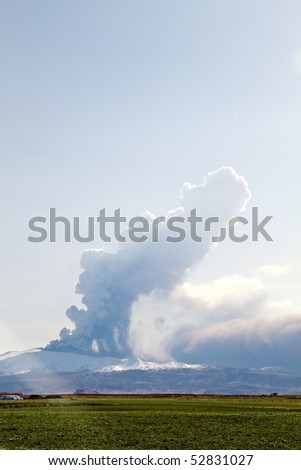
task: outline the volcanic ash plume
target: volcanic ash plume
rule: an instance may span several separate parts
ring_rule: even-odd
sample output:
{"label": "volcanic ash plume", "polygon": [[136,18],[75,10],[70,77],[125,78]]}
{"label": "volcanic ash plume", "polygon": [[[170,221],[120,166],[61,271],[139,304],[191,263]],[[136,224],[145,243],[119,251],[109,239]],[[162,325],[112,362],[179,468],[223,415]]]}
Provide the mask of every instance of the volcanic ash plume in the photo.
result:
{"label": "volcanic ash plume", "polygon": [[[65,328],[61,331],[59,340],[51,341],[47,348],[54,350],[75,350],[98,353],[105,356],[124,357],[132,354],[128,341],[128,335],[132,304],[142,295],[146,295],[158,290],[166,294],[184,279],[188,269],[200,261],[212,246],[212,236],[219,233],[219,228],[227,225],[228,221],[245,207],[250,197],[250,192],[246,181],[235,173],[233,169],[224,167],[207,175],[200,186],[184,183],[181,193],[181,207],[170,211],[159,225],[159,238],[156,243],[150,239],[142,243],[128,241],[120,243],[118,251],[114,254],[99,250],[88,250],[83,253],[81,264],[84,271],[80,276],[75,292],[83,295],[82,302],[85,308],[80,310],[72,305],[65,314],[74,324],[73,331]],[[187,219],[193,209],[204,220],[209,217],[219,216],[219,223],[214,225],[216,233],[202,230],[203,224],[197,234],[203,237],[202,242],[191,240],[190,229]],[[180,225],[185,229],[186,235],[185,239],[176,243],[166,240],[167,236],[175,235],[168,231],[167,222],[172,217],[181,217],[186,220]],[[155,217],[148,213],[147,217],[151,223]]]}

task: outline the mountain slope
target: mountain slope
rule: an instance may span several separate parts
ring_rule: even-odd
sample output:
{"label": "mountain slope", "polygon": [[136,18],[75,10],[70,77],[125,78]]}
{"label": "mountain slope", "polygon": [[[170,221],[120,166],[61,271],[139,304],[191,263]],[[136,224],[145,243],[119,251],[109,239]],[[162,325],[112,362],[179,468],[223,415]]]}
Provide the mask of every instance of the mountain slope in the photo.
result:
{"label": "mountain slope", "polygon": [[191,393],[200,394],[204,393],[231,394],[268,394],[272,393],[287,394],[301,394],[301,373],[274,368],[250,369],[238,369],[227,367],[214,367],[197,364],[184,364],[175,362],[159,363],[147,362],[137,358],[110,358],[72,352],[59,352],[40,349],[34,349],[29,351],[19,352],[10,352],[0,356],[0,391],[19,391],[25,393],[49,394],[58,393],[82,393],[86,392],[101,393],[121,393],[125,394],[134,393]]}

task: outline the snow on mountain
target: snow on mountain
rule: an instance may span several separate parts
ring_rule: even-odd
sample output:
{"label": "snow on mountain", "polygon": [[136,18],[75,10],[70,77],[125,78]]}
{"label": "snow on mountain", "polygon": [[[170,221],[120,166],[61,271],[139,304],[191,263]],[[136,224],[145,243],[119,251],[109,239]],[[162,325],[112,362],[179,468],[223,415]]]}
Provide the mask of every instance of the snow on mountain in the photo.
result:
{"label": "snow on mountain", "polygon": [[27,394],[53,394],[80,393],[119,394],[182,393],[207,394],[266,394],[270,393],[287,394],[301,394],[301,371],[288,371],[278,368],[263,367],[259,369],[240,369],[223,366],[208,366],[197,364],[187,364],[175,362],[156,363],[144,361],[137,357],[122,358],[104,357],[75,352],[66,352],[46,350],[41,348],[20,352],[9,352],[0,356],[0,391],[17,391]]}
{"label": "snow on mountain", "polygon": [[139,370],[186,369],[199,369],[205,367],[200,365],[187,364],[174,362],[161,363],[147,362],[135,357],[126,358],[122,359],[118,358],[97,356],[72,352],[62,352],[46,350],[40,348],[37,348],[26,351],[20,352],[10,352],[0,355],[0,376],[7,375],[23,374],[28,372],[59,373],[70,373],[86,371],[93,372],[111,372],[116,371]]}
{"label": "snow on mountain", "polygon": [[102,367],[99,371],[106,372],[114,372],[132,370],[145,370],[143,371],[152,370],[165,370],[188,369],[193,369],[198,370],[202,369],[207,366],[196,364],[191,364],[181,363],[173,361],[161,363],[159,363],[144,361],[137,357],[131,357],[129,358],[121,359],[119,363],[106,366]]}

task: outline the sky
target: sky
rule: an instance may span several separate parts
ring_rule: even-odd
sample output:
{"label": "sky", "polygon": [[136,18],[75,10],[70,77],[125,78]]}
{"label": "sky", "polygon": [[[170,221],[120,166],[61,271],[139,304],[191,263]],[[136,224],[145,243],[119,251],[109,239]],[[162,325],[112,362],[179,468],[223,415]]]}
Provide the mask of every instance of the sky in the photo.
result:
{"label": "sky", "polygon": [[[117,207],[129,219],[147,211],[159,217],[182,207],[181,190],[185,182],[201,188],[207,175],[222,168],[233,168],[228,184],[238,176],[247,184],[252,195],[242,215],[250,220],[253,207],[259,207],[259,217],[273,216],[267,227],[273,239],[235,243],[228,239],[216,246],[202,248],[189,265],[176,266],[170,261],[185,258],[185,247],[178,242],[171,256],[164,261],[169,268],[164,271],[156,264],[157,281],[135,290],[136,278],[131,278],[126,307],[126,351],[146,359],[229,364],[247,367],[277,365],[300,367],[301,340],[300,245],[301,56],[300,5],[299,1],[217,0],[141,0],[37,1],[1,0],[0,5],[0,103],[0,160],[1,227],[0,272],[0,352],[64,344],[58,333],[63,329],[66,338],[76,339],[81,330],[81,318],[100,317],[95,332],[102,328],[103,312],[99,304],[91,306],[90,281],[97,290],[105,287],[100,278],[109,267],[99,259],[100,248],[121,272],[120,277],[112,275],[113,281],[126,279],[131,259],[141,266],[140,276],[144,279],[151,268],[135,247],[124,248],[98,239],[84,244],[74,240],[67,244],[60,233],[56,242],[30,243],[29,220],[37,216],[49,218],[50,208],[56,208],[56,214],[70,218],[79,217],[83,233],[89,217],[97,217],[101,208],[111,215]],[[217,178],[213,185],[225,210],[237,208]],[[214,208],[200,189],[199,199],[192,200],[207,212]],[[97,352],[100,346],[91,341],[92,352]]]}

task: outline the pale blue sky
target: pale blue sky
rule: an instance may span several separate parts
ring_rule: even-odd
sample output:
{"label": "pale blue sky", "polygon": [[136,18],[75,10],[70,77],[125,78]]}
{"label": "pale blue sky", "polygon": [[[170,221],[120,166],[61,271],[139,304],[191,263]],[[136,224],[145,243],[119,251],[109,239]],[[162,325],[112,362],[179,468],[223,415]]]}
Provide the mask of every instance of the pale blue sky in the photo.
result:
{"label": "pale blue sky", "polygon": [[80,304],[80,297],[73,293],[78,278],[80,256],[85,248],[105,246],[97,242],[85,246],[79,243],[29,244],[28,219],[37,215],[47,216],[50,206],[66,216],[94,217],[103,206],[110,212],[119,207],[128,217],[141,214],[146,208],[160,216],[179,205],[179,192],[185,180],[199,185],[207,173],[222,166],[231,166],[248,181],[253,195],[250,205],[259,206],[261,214],[274,216],[271,228],[275,242],[246,243],[240,246],[227,243],[214,252],[192,276],[200,282],[208,282],[226,274],[240,273],[244,275],[263,265],[289,266],[285,280],[270,294],[292,299],[296,308],[300,281],[300,246],[301,54],[300,1],[260,0],[163,0],[33,1],[1,0],[0,5],[0,75],[1,241],[0,264],[1,299],[0,306],[0,352],[44,345],[56,336],[61,328],[69,323],[63,312],[73,303]]}

